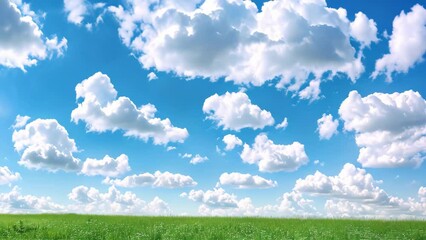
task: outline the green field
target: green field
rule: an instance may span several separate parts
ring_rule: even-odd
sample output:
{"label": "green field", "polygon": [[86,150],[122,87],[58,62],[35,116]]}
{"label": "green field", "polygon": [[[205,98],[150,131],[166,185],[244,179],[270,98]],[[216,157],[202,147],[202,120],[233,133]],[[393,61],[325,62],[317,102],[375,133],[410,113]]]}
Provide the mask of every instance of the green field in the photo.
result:
{"label": "green field", "polygon": [[308,239],[398,239],[426,239],[426,221],[381,221],[351,220],[312,219],[289,219],[255,218],[185,217],[144,217],[77,215],[72,214],[60,215],[46,215],[0,215],[0,239],[221,239]]}

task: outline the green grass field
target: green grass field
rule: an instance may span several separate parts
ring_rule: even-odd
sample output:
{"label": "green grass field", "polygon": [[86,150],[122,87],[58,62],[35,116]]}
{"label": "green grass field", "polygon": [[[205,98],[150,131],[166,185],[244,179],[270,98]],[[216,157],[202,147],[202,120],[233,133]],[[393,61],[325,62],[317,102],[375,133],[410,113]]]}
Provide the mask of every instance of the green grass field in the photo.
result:
{"label": "green grass field", "polygon": [[308,239],[394,239],[426,239],[426,221],[380,221],[346,220],[304,219],[241,218],[197,217],[142,217],[120,216],[100,216],[67,214],[65,215],[0,215],[0,239],[221,239]]}

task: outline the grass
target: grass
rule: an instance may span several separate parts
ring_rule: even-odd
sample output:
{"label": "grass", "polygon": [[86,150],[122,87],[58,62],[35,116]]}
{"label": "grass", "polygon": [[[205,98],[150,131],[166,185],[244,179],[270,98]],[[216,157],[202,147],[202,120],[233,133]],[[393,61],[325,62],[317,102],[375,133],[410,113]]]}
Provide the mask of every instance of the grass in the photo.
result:
{"label": "grass", "polygon": [[286,219],[264,218],[232,218],[210,217],[149,217],[81,215],[71,214],[42,214],[40,215],[0,215],[0,239],[183,239],[216,239],[220,240],[231,239],[260,239],[264,240],[271,239],[334,239],[338,240],[347,239],[355,240],[360,239],[426,239],[426,221],[390,221],[368,220],[342,220],[320,219]]}

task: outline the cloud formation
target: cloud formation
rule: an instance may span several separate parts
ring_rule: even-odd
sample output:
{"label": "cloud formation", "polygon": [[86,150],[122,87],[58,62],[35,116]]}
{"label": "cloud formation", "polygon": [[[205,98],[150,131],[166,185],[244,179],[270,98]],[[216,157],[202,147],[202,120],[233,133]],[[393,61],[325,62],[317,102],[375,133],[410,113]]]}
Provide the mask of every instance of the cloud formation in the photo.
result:
{"label": "cloud formation", "polygon": [[264,172],[273,172],[286,171],[290,172],[295,171],[303,165],[307,164],[309,160],[306,154],[304,149],[304,145],[298,142],[294,142],[290,145],[286,145],[274,144],[274,142],[268,138],[266,134],[259,134],[255,139],[255,141],[251,148],[248,144],[244,144],[243,152],[240,155],[241,158],[245,163],[258,165],[259,171]]}
{"label": "cloud formation", "polygon": [[[342,8],[336,9],[328,7],[324,0],[307,1],[291,0],[266,1],[260,10],[253,1],[234,0],[178,1],[152,1],[130,0],[126,6],[114,6],[108,7],[119,23],[119,34],[124,44],[139,57],[139,62],[147,69],[154,68],[158,71],[174,72],[178,75],[190,78],[200,77],[214,80],[222,77],[227,81],[232,81],[237,84],[246,84],[260,86],[269,81],[278,81],[277,87],[297,92],[312,80],[310,76],[315,75],[313,83],[300,97],[305,98],[318,98],[320,80],[325,74],[331,73],[330,77],[342,72],[354,82],[364,70],[360,55],[351,44],[351,38],[366,45],[373,39],[370,32],[374,32],[375,23],[358,13],[351,31],[351,22],[348,18],[346,10]],[[368,33],[361,31],[359,27],[369,27]],[[366,26],[363,21],[367,21]]]}
{"label": "cloud formation", "polygon": [[378,42],[379,40],[377,37],[377,25],[373,19],[369,19],[364,13],[360,12],[359,12],[355,15],[355,19],[354,21],[350,23],[350,27],[351,35],[360,42],[363,46],[363,47],[367,46],[368,47],[373,42]]}
{"label": "cloud formation", "polygon": [[417,167],[421,165],[425,158],[426,140],[426,102],[419,93],[411,90],[405,92],[388,94],[384,93],[374,93],[362,98],[357,91],[350,92],[348,97],[343,101],[339,109],[339,113],[344,122],[344,126],[345,130],[355,132],[356,143],[360,148],[359,155],[357,161],[361,163],[363,167]]}
{"label": "cloud formation", "polygon": [[189,176],[180,174],[176,174],[168,172],[163,172],[157,171],[153,174],[149,173],[144,173],[136,175],[127,176],[122,179],[110,179],[108,178],[103,181],[104,183],[122,187],[126,187],[128,188],[135,187],[139,187],[150,186],[158,188],[173,188],[192,187],[198,184]]}
{"label": "cloud formation", "polygon": [[203,106],[203,112],[207,114],[207,119],[217,122],[217,125],[223,127],[224,131],[228,129],[238,131],[244,128],[262,129],[266,126],[274,125],[274,120],[270,112],[262,109],[258,106],[253,104],[245,92],[233,92],[231,93],[227,92],[222,95],[214,94],[205,100]]}
{"label": "cloud formation", "polygon": [[230,151],[234,149],[237,146],[241,146],[243,143],[241,139],[240,139],[236,136],[232,134],[228,134],[224,136],[222,140],[226,145],[225,148],[226,151]]}
{"label": "cloud formation", "polygon": [[228,173],[226,172],[220,175],[219,182],[222,185],[229,185],[233,187],[242,189],[255,188],[272,188],[277,186],[279,184],[275,181],[263,178],[257,175],[244,174],[236,172]]}
{"label": "cloud formation", "polygon": [[12,170],[11,172],[7,166],[2,166],[4,167],[0,167],[0,185],[4,185],[11,184],[11,183],[20,179],[22,178],[18,172],[13,173]]}
{"label": "cloud formation", "polygon": [[351,199],[359,199],[365,202],[373,203],[381,203],[389,200],[389,198],[385,191],[379,188],[372,175],[368,173],[363,169],[357,168],[353,165],[348,163],[343,166],[343,168],[337,176],[327,176],[318,171],[316,171],[314,175],[309,175],[303,179],[298,179],[294,187],[294,190],[300,192],[321,195],[328,195],[336,198]]}
{"label": "cloud formation", "polygon": [[275,128],[277,129],[281,129],[285,130],[287,128],[288,124],[288,122],[287,117],[285,117],[282,122],[276,125]]}
{"label": "cloud formation", "polygon": [[353,164],[346,163],[338,175],[334,176],[327,176],[318,171],[314,175],[309,175],[303,179],[298,179],[295,184],[294,191],[313,196],[322,196],[327,198],[324,207],[325,215],[331,217],[345,217],[368,218],[395,218],[399,219],[410,218],[424,218],[426,214],[426,203],[422,197],[423,187],[419,188],[419,193],[417,198],[412,198],[404,199],[387,194],[383,189],[378,186],[381,182],[375,180],[371,174],[360,168],[356,168]]}
{"label": "cloud formation", "polygon": [[170,142],[183,142],[188,136],[188,131],[184,128],[174,127],[168,118],[162,119],[155,117],[156,109],[154,105],[148,104],[138,107],[127,97],[117,97],[117,92],[107,75],[98,72],[84,80],[76,86],[76,100],[82,99],[82,102],[78,103],[78,107],[71,112],[71,119],[76,123],[82,121],[86,123],[86,127],[89,132],[96,132],[115,131],[120,130],[124,132],[124,136],[135,137],[147,141],[152,138],[154,144],[159,145],[165,145]]}
{"label": "cloud formation", "polygon": [[56,213],[65,211],[65,207],[56,203],[54,203],[50,197],[39,197],[31,195],[22,195],[19,188],[15,186],[10,192],[4,193],[0,193],[0,213],[38,213],[45,212]]}
{"label": "cloud formation", "polygon": [[417,4],[412,7],[410,12],[406,13],[403,10],[400,15],[396,16],[393,22],[393,27],[392,34],[389,41],[389,49],[390,53],[386,54],[381,58],[376,61],[375,70],[372,74],[373,79],[382,74],[386,74],[386,81],[391,82],[393,73],[407,73],[409,69],[418,63],[422,62],[426,51],[426,26],[426,9],[421,5]]}
{"label": "cloud formation", "polygon": [[[105,6],[107,4],[102,2],[92,3],[86,0],[64,0],[64,10],[67,15],[67,21],[81,27],[84,23],[84,25],[88,31],[92,31],[93,25],[97,26],[98,24],[103,22],[103,17],[106,11]],[[97,15],[94,22],[87,21],[87,17],[91,17],[96,13]]]}
{"label": "cloud formation", "polygon": [[190,159],[190,163],[194,165],[207,161],[209,158],[206,156],[202,156],[199,154],[192,154],[187,153],[183,154],[178,154],[183,158]]}
{"label": "cloud formation", "polygon": [[21,129],[15,129],[12,136],[15,150],[21,154],[21,157],[18,163],[30,169],[45,169],[49,171],[55,172],[59,170],[68,171],[79,171],[81,167],[79,159],[73,156],[78,150],[74,140],[69,137],[67,130],[54,119],[37,119],[27,124]]}
{"label": "cloud formation", "polygon": [[333,120],[333,116],[331,114],[325,115],[327,114],[323,114],[321,118],[317,120],[317,122],[318,128],[317,128],[319,135],[320,139],[324,139],[327,140],[331,138],[334,135],[338,133],[338,130],[337,130],[339,123],[337,119]]}
{"label": "cloud formation", "polygon": [[235,195],[228,193],[223,188],[213,188],[215,189],[206,191],[200,190],[192,190],[188,193],[182,193],[180,197],[185,197],[200,204],[198,211],[199,215],[216,216],[293,216],[311,216],[317,214],[315,209],[312,205],[313,201],[308,199],[303,198],[301,193],[296,192],[284,193],[278,200],[277,204],[257,207],[253,205],[251,198],[248,197],[240,199]]}
{"label": "cloud formation", "polygon": [[115,159],[107,155],[103,159],[99,160],[90,158],[86,159],[86,160],[82,165],[81,173],[82,173],[88,176],[94,176],[98,175],[108,177],[116,177],[125,173],[131,170],[128,161],[128,155],[122,154]]}
{"label": "cloud formation", "polygon": [[87,15],[88,11],[87,2],[84,0],[64,0],[64,7],[65,11],[68,15],[67,18],[68,21],[77,25],[80,25],[84,19],[84,15]]}
{"label": "cloud formation", "polygon": [[56,35],[51,39],[45,37],[37,21],[38,17],[30,8],[29,4],[8,0],[4,0],[0,2],[0,65],[10,68],[19,68],[25,72],[25,67],[36,65],[39,60],[43,60],[52,57],[55,53],[58,55],[62,55],[64,50],[67,48],[67,40],[63,37],[59,42]]}
{"label": "cloud formation", "polygon": [[115,214],[148,215],[167,215],[171,212],[166,202],[157,197],[154,198],[151,202],[147,203],[143,200],[139,198],[133,193],[129,191],[122,193],[113,186],[110,187],[107,192],[103,193],[95,188],[82,185],[74,188],[72,190],[68,195],[69,199],[76,203],[67,207],[69,211],[79,213]]}

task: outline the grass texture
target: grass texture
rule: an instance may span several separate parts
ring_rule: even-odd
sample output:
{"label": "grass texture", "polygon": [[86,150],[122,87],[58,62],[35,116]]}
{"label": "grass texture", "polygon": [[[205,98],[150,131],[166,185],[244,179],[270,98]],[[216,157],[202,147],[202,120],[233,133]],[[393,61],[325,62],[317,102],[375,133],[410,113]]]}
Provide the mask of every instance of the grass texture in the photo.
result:
{"label": "grass texture", "polygon": [[338,240],[347,239],[353,240],[362,239],[426,239],[426,221],[391,221],[369,220],[358,220],[306,219],[247,218],[199,217],[148,217],[126,216],[108,216],[64,214],[16,215],[5,215],[0,215],[0,239],[154,239],[215,239],[219,240],[236,239],[257,239],[261,240],[274,239],[334,239]]}

